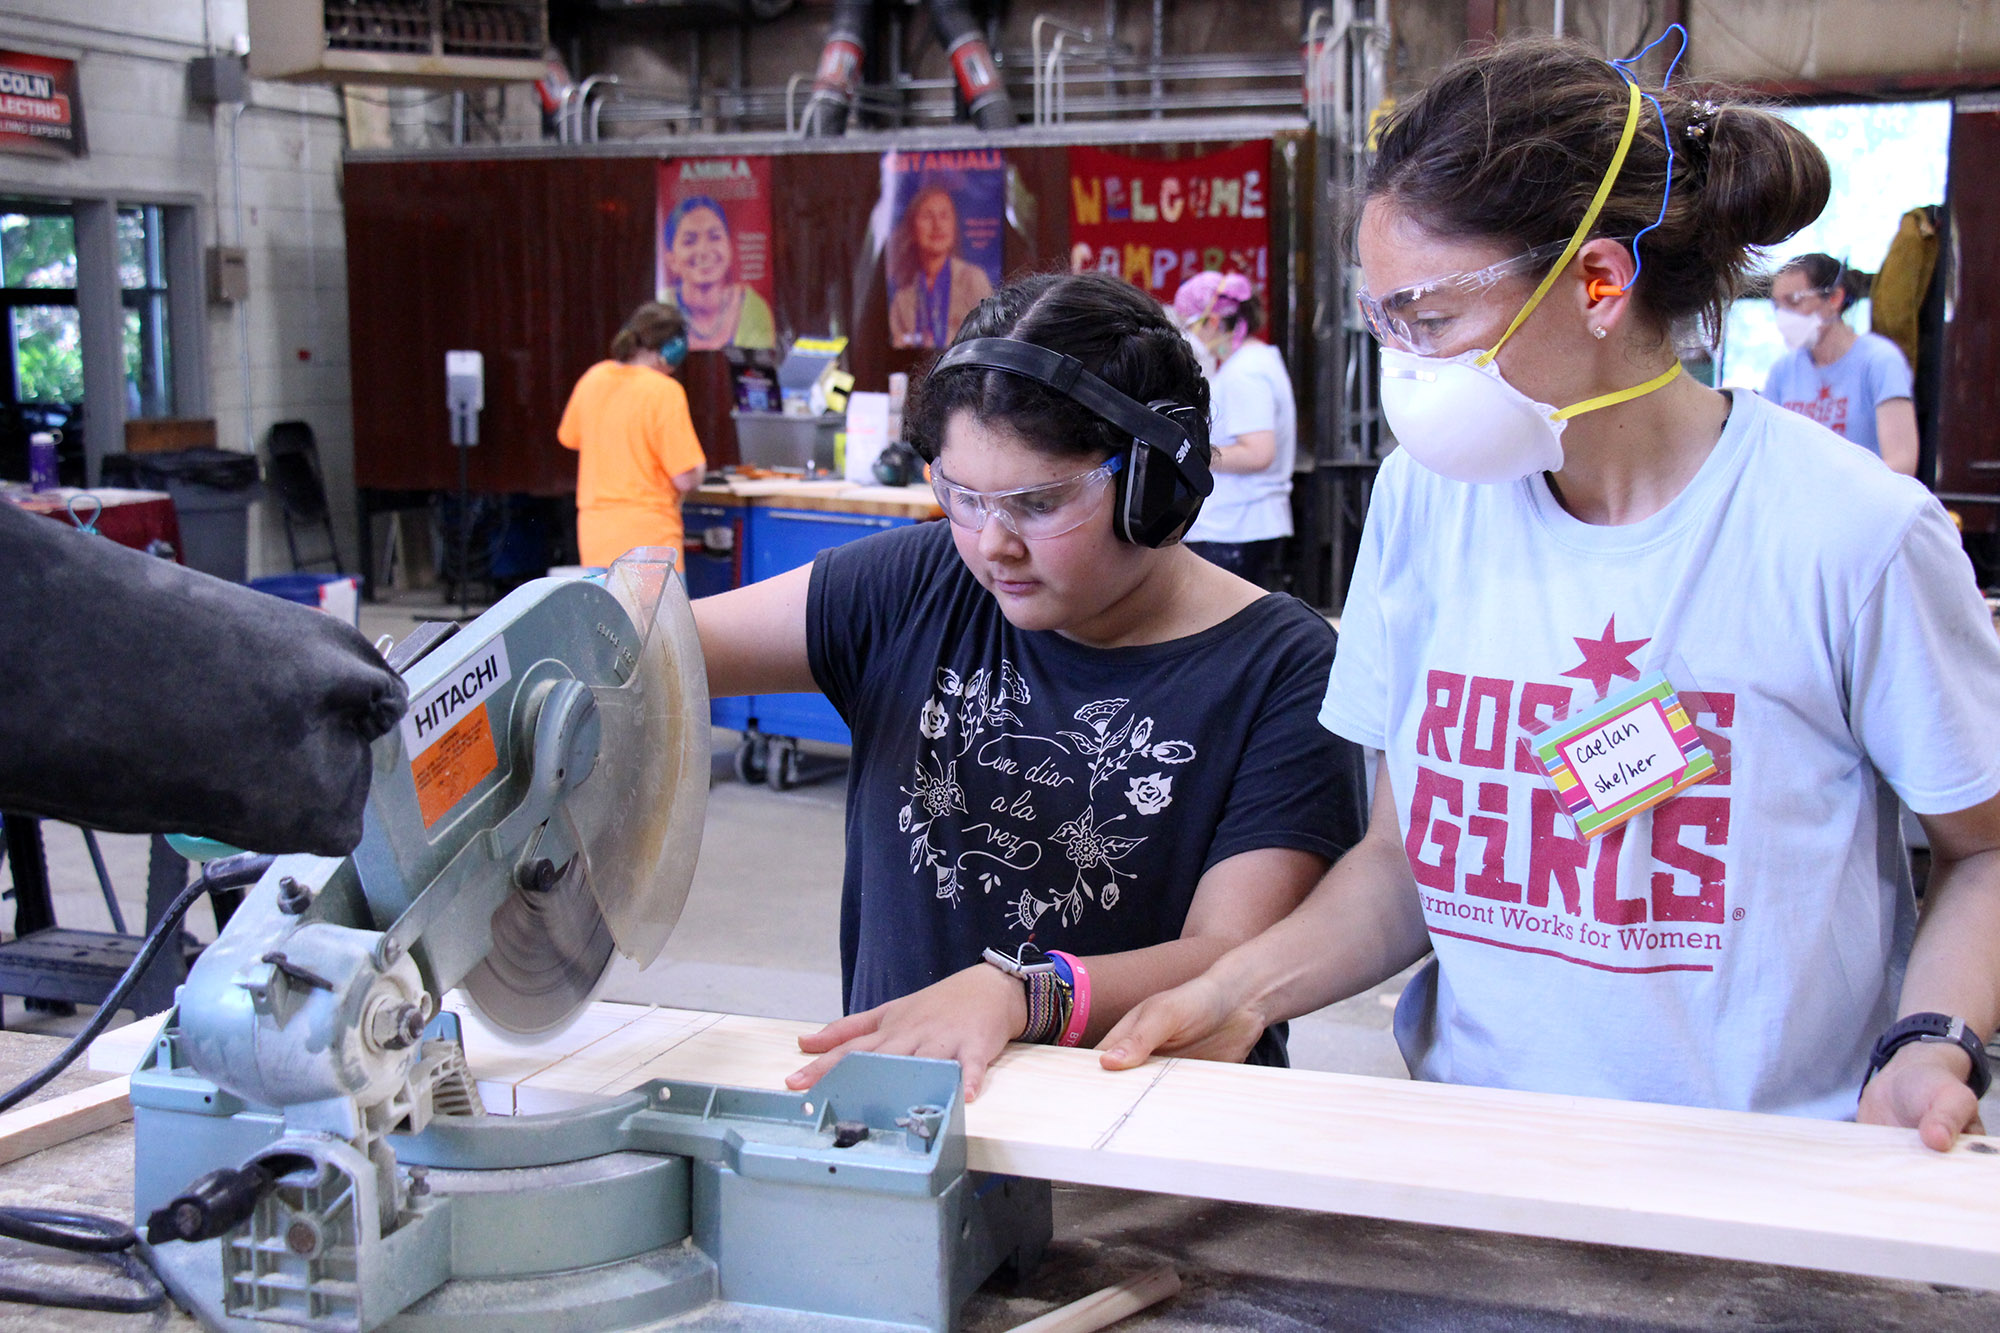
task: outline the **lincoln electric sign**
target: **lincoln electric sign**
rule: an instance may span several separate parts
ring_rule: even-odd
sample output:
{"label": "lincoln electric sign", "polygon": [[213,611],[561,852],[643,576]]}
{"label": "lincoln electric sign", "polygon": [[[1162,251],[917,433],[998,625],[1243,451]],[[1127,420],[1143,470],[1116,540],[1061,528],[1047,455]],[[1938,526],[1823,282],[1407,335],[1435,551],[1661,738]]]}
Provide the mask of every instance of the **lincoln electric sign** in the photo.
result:
{"label": "lincoln electric sign", "polygon": [[0,151],[63,157],[83,156],[85,149],[83,117],[76,62],[0,49]]}

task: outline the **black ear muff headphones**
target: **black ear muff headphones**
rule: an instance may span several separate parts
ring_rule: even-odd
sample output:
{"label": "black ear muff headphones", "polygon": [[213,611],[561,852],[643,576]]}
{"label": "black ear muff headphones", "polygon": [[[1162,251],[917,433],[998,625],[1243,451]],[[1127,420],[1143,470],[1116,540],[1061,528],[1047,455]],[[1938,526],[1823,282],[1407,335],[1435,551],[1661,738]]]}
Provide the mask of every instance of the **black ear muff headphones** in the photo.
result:
{"label": "black ear muff headphones", "polygon": [[1088,370],[1077,359],[1021,339],[983,336],[953,345],[930,372],[975,368],[1001,371],[1037,381],[1072,399],[1131,438],[1114,480],[1113,531],[1122,540],[1152,549],[1179,543],[1213,489],[1208,420],[1201,410],[1190,404],[1158,399],[1143,406]]}

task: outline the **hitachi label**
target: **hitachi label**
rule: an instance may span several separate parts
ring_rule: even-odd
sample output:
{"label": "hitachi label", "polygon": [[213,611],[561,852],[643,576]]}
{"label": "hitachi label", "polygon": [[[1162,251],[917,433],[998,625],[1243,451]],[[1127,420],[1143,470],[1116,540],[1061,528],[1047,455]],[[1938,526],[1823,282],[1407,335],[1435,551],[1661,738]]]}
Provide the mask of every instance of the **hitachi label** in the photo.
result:
{"label": "hitachi label", "polygon": [[463,717],[511,677],[503,638],[496,637],[449,675],[414,700],[400,724],[408,757],[413,760],[449,731]]}

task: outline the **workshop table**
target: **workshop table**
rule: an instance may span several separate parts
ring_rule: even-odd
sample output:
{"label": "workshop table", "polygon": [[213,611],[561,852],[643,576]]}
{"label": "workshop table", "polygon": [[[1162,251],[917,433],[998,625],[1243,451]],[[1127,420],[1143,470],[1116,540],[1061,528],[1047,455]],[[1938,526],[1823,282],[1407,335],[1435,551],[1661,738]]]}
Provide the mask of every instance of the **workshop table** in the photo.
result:
{"label": "workshop table", "polygon": [[75,527],[76,521],[71,502],[81,500],[75,507],[88,522],[93,498],[103,506],[94,524],[100,534],[121,545],[143,551],[155,540],[171,545],[177,561],[181,560],[182,538],[172,497],[165,492],[116,488],[59,488],[37,493],[17,484],[5,485],[0,503],[8,502]]}
{"label": "workshop table", "polygon": [[[1178,1297],[1115,1326],[1136,1333],[1303,1333],[1307,1330],[1574,1331],[1845,1329],[1946,1333],[2000,1328],[2000,1294],[1621,1249],[1089,1187],[1055,1187],[1056,1238],[1041,1269],[1019,1285],[988,1284],[964,1308],[963,1333],[996,1333],[1166,1261],[1175,1264],[1186,1286]],[[131,1206],[133,1134],[129,1121],[0,1167],[0,1203],[98,1211],[126,1218]],[[195,1330],[196,1322],[179,1311],[126,1316],[0,1304],[0,1333]],[[61,1047],[55,1038],[0,1032],[0,1085],[10,1086]],[[12,1280],[47,1276],[50,1265],[30,1263],[31,1248],[0,1239],[0,1267]],[[100,1079],[78,1066],[44,1092],[54,1096]]]}

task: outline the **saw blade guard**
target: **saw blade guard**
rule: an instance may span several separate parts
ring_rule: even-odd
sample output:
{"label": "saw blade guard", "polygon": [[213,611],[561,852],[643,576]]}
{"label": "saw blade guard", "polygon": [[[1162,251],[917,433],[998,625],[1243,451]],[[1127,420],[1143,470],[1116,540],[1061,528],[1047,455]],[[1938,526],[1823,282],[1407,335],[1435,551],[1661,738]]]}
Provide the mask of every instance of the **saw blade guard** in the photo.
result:
{"label": "saw blade guard", "polygon": [[643,967],[656,959],[676,924],[692,882],[704,824],[711,765],[709,702],[704,661],[694,620],[672,547],[636,548],[610,566],[604,585],[631,619],[640,644],[632,670],[622,686],[592,686],[602,723],[602,748],[596,771],[567,801],[567,812],[576,827],[586,883],[619,952]]}

